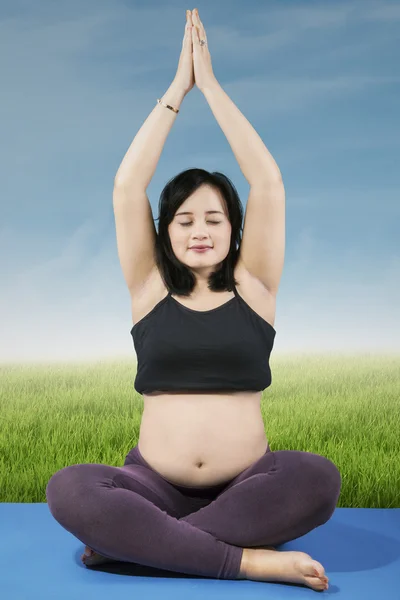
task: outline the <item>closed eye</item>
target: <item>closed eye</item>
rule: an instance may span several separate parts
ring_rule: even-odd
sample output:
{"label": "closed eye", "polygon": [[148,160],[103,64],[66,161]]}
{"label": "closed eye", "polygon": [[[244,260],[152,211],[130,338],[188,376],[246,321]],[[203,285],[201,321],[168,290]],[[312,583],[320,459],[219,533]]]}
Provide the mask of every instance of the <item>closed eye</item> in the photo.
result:
{"label": "closed eye", "polygon": [[[188,222],[186,223],[180,223],[180,225],[185,226],[192,224],[190,223],[192,222]],[[209,223],[218,224],[222,222],[208,221]]]}

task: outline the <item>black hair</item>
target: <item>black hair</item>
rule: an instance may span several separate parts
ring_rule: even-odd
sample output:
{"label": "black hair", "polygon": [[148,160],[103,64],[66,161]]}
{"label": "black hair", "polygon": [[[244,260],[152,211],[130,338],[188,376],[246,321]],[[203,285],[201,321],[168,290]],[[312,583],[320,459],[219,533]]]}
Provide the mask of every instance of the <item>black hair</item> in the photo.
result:
{"label": "black hair", "polygon": [[243,209],[240,198],[233,183],[227,176],[219,172],[211,172],[198,168],[193,168],[181,172],[170,180],[165,186],[160,195],[159,204],[159,217],[154,220],[159,221],[159,228],[156,240],[156,261],[161,276],[168,290],[173,294],[180,296],[190,296],[196,284],[196,279],[191,269],[177,259],[172,248],[168,231],[169,226],[182,203],[202,185],[208,185],[220,191],[225,201],[231,227],[231,239],[229,252],[218,268],[211,273],[208,280],[208,288],[212,291],[233,291],[233,282],[236,286],[238,282],[234,279],[234,270],[239,257],[243,215]]}

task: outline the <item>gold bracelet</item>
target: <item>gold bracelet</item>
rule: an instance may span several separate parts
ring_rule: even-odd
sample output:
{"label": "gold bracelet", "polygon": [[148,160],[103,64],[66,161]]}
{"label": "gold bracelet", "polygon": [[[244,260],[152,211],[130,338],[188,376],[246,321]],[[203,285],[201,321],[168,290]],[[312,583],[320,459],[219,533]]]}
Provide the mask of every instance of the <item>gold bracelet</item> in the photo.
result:
{"label": "gold bracelet", "polygon": [[161,104],[167,108],[168,108],[176,113],[179,113],[179,109],[177,109],[167,104],[166,104],[159,99],[157,99],[157,101],[160,105]]}

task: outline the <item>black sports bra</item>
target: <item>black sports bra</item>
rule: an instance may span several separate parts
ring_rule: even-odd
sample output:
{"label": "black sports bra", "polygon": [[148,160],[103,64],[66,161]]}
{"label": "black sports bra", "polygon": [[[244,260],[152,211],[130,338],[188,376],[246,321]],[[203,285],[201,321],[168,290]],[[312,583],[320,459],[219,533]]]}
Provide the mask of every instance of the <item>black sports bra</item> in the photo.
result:
{"label": "black sports bra", "polygon": [[172,297],[170,292],[144,317],[132,327],[131,332],[138,362],[137,374],[133,385],[139,394],[147,394],[154,391],[176,392],[181,391],[194,392],[209,391],[261,391],[270,385],[272,381],[269,360],[276,333],[274,327],[254,311],[241,297],[234,286],[235,296],[220,306],[206,311],[197,311],[184,306]]}

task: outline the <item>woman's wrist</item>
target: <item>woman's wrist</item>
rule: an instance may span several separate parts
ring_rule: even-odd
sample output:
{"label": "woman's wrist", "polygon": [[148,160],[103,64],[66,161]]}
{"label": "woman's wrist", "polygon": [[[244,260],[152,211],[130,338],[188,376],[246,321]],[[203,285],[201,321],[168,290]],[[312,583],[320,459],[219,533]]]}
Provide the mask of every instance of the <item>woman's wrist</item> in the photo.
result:
{"label": "woman's wrist", "polygon": [[161,98],[163,102],[172,106],[177,109],[179,108],[186,94],[186,93],[176,81],[174,80],[168,89],[165,93]]}

